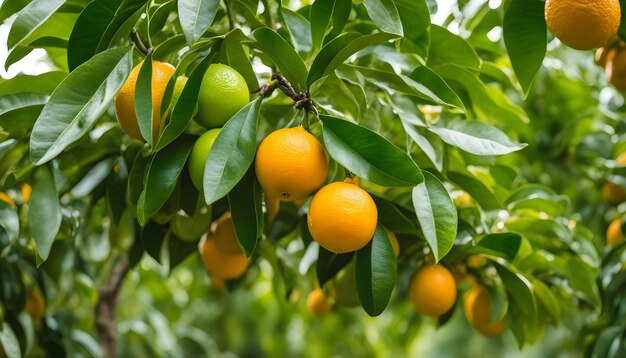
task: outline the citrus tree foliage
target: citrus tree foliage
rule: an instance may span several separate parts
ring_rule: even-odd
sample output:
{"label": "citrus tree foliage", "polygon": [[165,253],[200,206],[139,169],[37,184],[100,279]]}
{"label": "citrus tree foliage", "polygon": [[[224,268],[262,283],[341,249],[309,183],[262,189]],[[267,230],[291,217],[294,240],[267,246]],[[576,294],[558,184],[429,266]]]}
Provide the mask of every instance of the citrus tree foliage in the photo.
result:
{"label": "citrus tree foliage", "polygon": [[[0,183],[12,203],[0,202],[0,229],[3,320],[0,341],[9,358],[40,351],[99,353],[92,311],[118,261],[147,274],[139,265],[148,256],[160,264],[152,269],[167,274],[187,258],[199,263],[197,237],[190,241],[173,232],[177,215],[192,216],[198,207],[210,203],[214,219],[230,209],[240,247],[252,261],[244,277],[226,283],[228,290],[249,290],[270,266],[274,296],[292,306],[317,284],[330,293],[341,280],[348,281],[365,314],[377,316],[391,303],[408,302],[408,277],[425,263],[440,262],[454,274],[461,289],[454,308],[436,320],[442,326],[463,306],[464,279],[470,275],[489,288],[493,322],[503,317],[520,347],[541,337],[545,327],[563,325],[578,311],[599,320],[585,330],[585,348],[600,356],[623,343],[624,244],[605,251],[601,234],[610,220],[626,209],[601,202],[597,184],[607,179],[626,188],[626,172],[612,161],[623,148],[614,143],[624,131],[621,121],[623,97],[612,89],[598,90],[607,83],[591,65],[593,54],[569,51],[551,42],[543,15],[544,1],[509,0],[492,9],[487,1],[461,2],[441,26],[430,22],[438,4],[429,0],[317,0],[313,2],[280,0],[34,0],[5,0],[0,9],[0,20],[10,23],[6,68],[37,48],[46,49],[53,71],[34,76],[22,75],[0,82]],[[312,241],[306,222],[308,201],[299,206],[283,202],[273,221],[254,173],[254,156],[259,143],[275,129],[303,124],[323,144],[330,162],[327,184],[353,174],[376,202],[379,225],[370,244],[355,253],[332,254]],[[240,72],[252,94],[251,101],[224,125],[207,159],[202,194],[192,185],[186,162],[196,138],[207,130],[193,121],[202,77],[211,63],[223,63]],[[135,109],[145,144],[126,135],[116,121],[112,101],[135,66],[139,64]],[[154,60],[175,65],[160,110],[167,122],[157,138],[153,137],[151,78]],[[42,292],[49,310],[41,323],[26,313],[27,292]],[[126,325],[121,339],[132,343],[141,335],[139,327]],[[189,77],[177,99],[173,100],[174,85],[178,76]],[[389,242],[391,233],[399,239],[400,253],[396,260]],[[168,323],[151,316],[145,323],[157,331]],[[177,346],[184,351],[183,339],[204,343],[190,330]],[[81,307],[67,311],[68,301]],[[297,99],[311,98],[304,108]],[[31,187],[30,201],[22,189]]]}

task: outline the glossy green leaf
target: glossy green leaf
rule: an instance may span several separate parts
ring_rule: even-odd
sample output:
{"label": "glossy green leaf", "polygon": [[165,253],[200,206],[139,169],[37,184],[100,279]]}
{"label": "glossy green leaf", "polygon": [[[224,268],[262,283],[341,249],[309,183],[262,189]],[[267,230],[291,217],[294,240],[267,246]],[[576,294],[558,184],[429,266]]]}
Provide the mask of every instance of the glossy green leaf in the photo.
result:
{"label": "glossy green leaf", "polygon": [[70,36],[67,48],[68,66],[71,71],[88,60],[97,53],[97,48],[100,41],[108,26],[113,20],[117,11],[124,0],[94,0],[87,5],[78,18],[74,26]]}
{"label": "glossy green leaf", "polygon": [[217,137],[209,154],[204,171],[203,189],[206,203],[211,204],[228,194],[244,176],[253,161],[256,150],[256,137],[261,104],[261,98],[259,97],[247,105],[231,118],[224,126]]}
{"label": "glossy green leaf", "polygon": [[146,221],[164,205],[172,193],[177,181],[190,153],[194,143],[193,137],[189,136],[181,136],[169,145],[163,150],[156,153],[152,158],[148,166],[145,182],[145,188],[140,199],[141,204],[138,205],[138,219],[141,225],[145,225]]}
{"label": "glossy green leaf", "polygon": [[384,311],[388,304],[396,282],[397,274],[397,265],[391,243],[384,228],[379,224],[376,229],[373,239],[363,248],[357,252],[356,259],[356,280],[358,296],[363,307],[370,316],[378,316]]}
{"label": "glossy green leaf", "polygon": [[285,7],[281,8],[281,12],[290,35],[292,42],[297,51],[307,53],[312,49],[311,27],[308,20],[298,13],[291,10]]}
{"label": "glossy green leaf", "polygon": [[506,134],[497,128],[487,124],[478,121],[457,119],[451,122],[445,127],[430,127],[429,130],[438,135],[444,142],[457,147],[469,153],[480,155],[502,155],[523,149],[527,145],[513,142]]}
{"label": "glossy green leaf", "polygon": [[136,24],[140,17],[148,0],[123,0],[116,13],[114,18],[109,24],[103,34],[97,46],[96,53],[104,51],[114,43],[116,39],[122,38],[127,39],[132,29]]}
{"label": "glossy green leaf", "polygon": [[365,48],[374,44],[383,43],[398,37],[398,35],[383,33],[378,33],[366,35],[362,35],[353,32],[349,32],[339,36],[331,41],[322,48],[315,58],[311,66],[310,72],[306,81],[308,88],[317,80],[331,73],[351,56],[357,52]]}
{"label": "glossy green leaf", "polygon": [[353,252],[340,254],[333,253],[319,246],[318,256],[317,260],[316,271],[319,286],[322,287],[325,283],[329,281],[340,271],[349,264],[354,254]]}
{"label": "glossy green leaf", "polygon": [[263,233],[264,221],[262,199],[262,189],[255,176],[254,168],[251,166],[247,173],[228,195],[228,200],[237,239],[246,257],[250,257],[254,251],[258,241]]}
{"label": "glossy green leaf", "polygon": [[0,336],[0,345],[3,349],[4,353],[7,358],[18,358],[22,357],[20,345],[15,333],[11,327],[8,322],[4,321],[1,323]]}
{"label": "glossy green leaf", "polygon": [[492,191],[483,183],[471,175],[464,173],[451,171],[447,173],[448,179],[470,194],[471,197],[475,199],[484,210],[491,210],[500,208],[501,204]]}
{"label": "glossy green leaf", "polygon": [[431,32],[430,47],[427,65],[432,68],[445,64],[453,64],[470,70],[477,71],[479,70],[481,62],[476,52],[467,41],[449,31],[448,29],[435,25],[431,25]]}
{"label": "glossy green leaf", "polygon": [[405,152],[383,137],[369,129],[347,121],[334,117],[322,115],[323,131],[324,143],[331,157],[344,167],[356,175],[366,180],[389,187],[401,187],[414,186],[424,181],[421,171],[412,159]]}
{"label": "glossy green leaf", "polygon": [[547,43],[547,27],[544,15],[545,2],[538,0],[512,0],[505,14],[503,22],[503,34],[504,40],[511,62],[512,66],[526,96],[527,96],[532,85],[537,72],[541,66],[546,53]]}
{"label": "glossy green leaf", "polygon": [[220,1],[218,0],[178,0],[178,15],[180,23],[189,45],[193,45],[204,33],[209,27],[213,21],[219,7]]}
{"label": "glossy green leaf", "polygon": [[152,93],[152,79],[153,75],[152,71],[153,65],[152,58],[152,54],[149,54],[142,63],[139,72],[134,92],[134,108],[137,120],[142,137],[146,140],[146,142],[151,144],[158,138],[152,138],[153,130],[153,116]]}
{"label": "glossy green leaf", "polygon": [[[20,93],[0,96],[0,117],[9,112],[25,108],[36,106],[42,106],[47,102],[48,96],[44,94],[24,92]],[[3,124],[0,122],[0,126]]]}
{"label": "glossy green leaf", "polygon": [[58,155],[69,145],[84,135],[109,106],[115,95],[122,86],[131,70],[132,62],[132,53],[130,48],[114,48],[96,56],[76,69],[59,85],[42,111],[34,127],[30,141],[31,160],[37,165],[47,162]]}
{"label": "glossy green leaf", "polygon": [[513,261],[515,258],[520,248],[522,239],[520,235],[515,233],[491,233],[493,234],[488,234],[479,240],[476,246],[472,247],[469,251],[473,253],[480,253],[502,257],[508,261]]}
{"label": "glossy green leaf", "polygon": [[394,233],[399,234],[411,234],[415,235],[419,232],[414,219],[409,219],[414,216],[406,212],[407,210],[389,200],[379,197],[375,195],[371,195],[376,205],[378,213],[378,220],[388,229]]}
{"label": "glossy green leaf", "polygon": [[237,28],[227,33],[221,45],[220,52],[222,61],[232,67],[243,76],[250,91],[259,87],[259,84],[251,63],[250,57],[244,49],[242,45],[246,42],[250,42],[250,39],[239,29]]}
{"label": "glossy green leaf", "polygon": [[60,71],[51,71],[53,72],[48,72],[38,75],[27,75],[23,74],[4,81],[0,81],[0,95],[15,94],[23,92],[50,94],[67,75],[67,73]]}
{"label": "glossy green leaf", "polygon": [[44,261],[48,258],[53,242],[60,228],[62,216],[60,204],[55,183],[55,179],[50,169],[46,166],[41,166],[33,174],[31,200],[29,204],[28,217],[30,231],[39,257]]}
{"label": "glossy green leaf", "polygon": [[161,252],[163,244],[166,238],[167,232],[168,234],[169,225],[160,225],[156,223],[152,220],[149,220],[145,226],[141,229],[140,233],[140,237],[143,248],[150,256],[160,263],[162,262]]}
{"label": "glossy green leaf", "polygon": [[415,42],[426,32],[430,25],[430,14],[426,0],[393,0],[398,11],[400,19],[402,23],[404,37],[414,42]]}
{"label": "glossy green leaf", "polygon": [[31,0],[4,0],[0,6],[0,23],[2,23],[9,17],[23,9]]}
{"label": "glossy green leaf", "polygon": [[259,28],[253,32],[251,36],[255,39],[254,46],[258,48],[266,55],[267,55],[276,66],[279,72],[289,81],[296,91],[303,91],[306,87],[308,72],[307,68],[302,59],[292,46],[285,41],[282,37],[272,30],[268,28]]}
{"label": "glossy green leaf", "polygon": [[463,103],[458,96],[440,76],[434,71],[425,66],[418,66],[408,77],[416,82],[423,85],[432,91],[439,98],[444,102],[454,107],[465,110]]}
{"label": "glossy green leaf", "polygon": [[0,200],[0,226],[6,234],[8,238],[11,243],[17,239],[19,234],[19,218],[17,213],[15,209],[9,204],[5,202]]}
{"label": "glossy green leaf", "polygon": [[414,187],[412,194],[412,200],[420,226],[425,238],[428,243],[437,262],[449,252],[453,245],[456,238],[457,230],[457,210],[449,194],[443,185],[433,174],[423,171],[424,178],[424,182]]}
{"label": "glossy green leaf", "polygon": [[55,12],[64,2],[64,0],[34,0],[19,12],[11,27],[7,41],[7,46],[12,49],[19,45],[51,16],[55,13]]}
{"label": "glossy green leaf", "polygon": [[331,31],[335,36],[340,33],[350,12],[352,4],[350,0],[316,0],[311,7],[309,18],[311,29],[312,49],[319,49],[322,45],[327,34]]}
{"label": "glossy green leaf", "polygon": [[401,22],[399,14],[393,0],[364,0],[363,2],[368,14],[372,20],[382,31],[403,36],[403,23]]}
{"label": "glossy green leaf", "polygon": [[509,295],[509,300],[515,304],[531,321],[536,317],[537,311],[535,298],[532,292],[532,287],[530,282],[521,274],[512,272],[510,269],[497,263],[493,262],[495,268],[503,282]]}

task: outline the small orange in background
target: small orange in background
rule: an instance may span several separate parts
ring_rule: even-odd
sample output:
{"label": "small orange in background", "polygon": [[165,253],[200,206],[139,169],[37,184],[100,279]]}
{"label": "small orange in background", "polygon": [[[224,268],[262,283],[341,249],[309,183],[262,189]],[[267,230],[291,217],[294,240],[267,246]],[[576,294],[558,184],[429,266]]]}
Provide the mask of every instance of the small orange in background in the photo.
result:
{"label": "small orange in background", "polygon": [[505,317],[495,322],[490,322],[491,318],[491,301],[487,289],[481,285],[476,285],[468,291],[465,297],[464,305],[466,317],[476,330],[483,335],[491,337],[501,335],[506,327]]}
{"label": "small orange in background", "polygon": [[26,293],[26,301],[24,309],[31,317],[34,322],[37,322],[41,320],[45,314],[46,306],[44,298],[42,294],[38,289],[36,290],[28,289]]}
{"label": "small orange in background", "polygon": [[307,299],[306,304],[309,310],[313,315],[318,317],[325,315],[329,313],[331,309],[331,304],[327,299],[322,289],[320,288],[316,288],[308,295]]}
{"label": "small orange in background", "polygon": [[[215,278],[225,280],[238,278],[244,274],[250,262],[244,255],[240,248],[237,253],[230,253],[222,251],[216,241],[223,240],[230,243],[231,237],[221,238],[217,236],[223,236],[230,235],[230,230],[224,230],[216,230],[204,235],[199,243],[199,250],[201,258],[206,270]],[[228,224],[232,225],[232,221],[227,220],[223,220],[221,225]]]}
{"label": "small orange in background", "polygon": [[394,254],[394,256],[397,258],[399,256],[400,252],[400,248],[398,240],[394,233],[387,229],[386,228],[386,232],[389,238]]}
{"label": "small orange in background", "polygon": [[314,240],[325,249],[334,253],[345,253],[362,249],[372,238],[376,228],[378,216],[376,205],[369,194],[352,182],[334,182],[323,187],[313,196],[309,208],[307,221],[309,230]]}
{"label": "small orange in background", "polygon": [[621,91],[626,90],[626,47],[621,46],[611,50],[606,57],[606,63],[605,72],[608,82],[612,84],[615,88]]}
{"label": "small orange in background", "polygon": [[256,175],[268,198],[287,202],[300,201],[310,196],[324,184],[328,171],[328,161],[322,145],[313,135],[306,131],[302,126],[294,128],[282,128],[271,133],[262,141],[257,151],[255,162],[255,169]]}
{"label": "small orange in background", "polygon": [[608,227],[606,235],[606,241],[608,245],[616,245],[620,243],[623,239],[621,226],[622,226],[622,217],[617,217],[612,221]]}
{"label": "small orange in background", "polygon": [[16,206],[14,200],[9,196],[5,193],[4,192],[0,192],[0,200],[1,200],[14,207]]}
{"label": "small orange in background", "polygon": [[602,188],[602,193],[605,200],[610,204],[614,205],[626,201],[626,190],[620,186],[614,183],[610,182],[606,182]]}
{"label": "small orange in background", "polygon": [[32,192],[32,187],[28,183],[24,183],[21,188],[21,190],[23,201],[25,204],[29,202]]}
{"label": "small orange in background", "polygon": [[233,223],[231,213],[227,212],[214,222],[211,228],[212,236],[218,249],[224,253],[233,254],[241,254],[242,252],[241,248],[239,245]]}
{"label": "small orange in background", "polygon": [[457,295],[457,287],[455,279],[449,270],[439,263],[434,265],[428,265],[424,266],[417,271],[412,278],[409,290],[410,298],[414,307],[419,313],[433,317],[439,316],[447,312],[454,306]]}

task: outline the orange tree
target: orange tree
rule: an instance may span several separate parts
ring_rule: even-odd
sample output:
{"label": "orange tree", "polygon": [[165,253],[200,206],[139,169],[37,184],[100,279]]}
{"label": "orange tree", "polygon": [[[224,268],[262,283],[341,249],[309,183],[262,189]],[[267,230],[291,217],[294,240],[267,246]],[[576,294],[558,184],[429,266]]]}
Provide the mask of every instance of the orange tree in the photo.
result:
{"label": "orange tree", "polygon": [[[619,214],[626,178],[622,162],[613,160],[624,148],[615,142],[622,130],[618,91],[598,92],[608,81],[592,64],[593,52],[575,52],[557,44],[548,28],[565,44],[580,50],[599,48],[598,63],[606,66],[607,79],[619,89],[622,44],[617,33],[621,18],[619,1],[603,1],[598,11],[568,12],[594,2],[571,0],[460,1],[448,18],[433,24],[438,2],[423,0],[303,1],[241,0],[5,0],[0,8],[0,20],[10,24],[5,68],[43,47],[52,70],[38,75],[21,75],[0,82],[0,181],[3,193],[0,203],[1,345],[7,356],[84,351],[115,356],[115,303],[125,276],[149,255],[169,274],[187,258],[203,262],[214,287],[238,290],[253,286],[262,266],[272,267],[274,295],[310,305],[315,316],[333,312],[332,305],[360,305],[369,316],[379,316],[391,300],[413,302],[416,311],[433,317],[440,327],[460,311],[481,335],[496,336],[510,330],[520,346],[540,339],[545,328],[585,317],[584,347],[591,356],[623,352],[624,247],[619,220],[612,228],[617,246],[604,250],[604,230]],[[596,206],[587,201],[598,199],[604,182],[606,199]],[[599,85],[590,86],[581,81],[591,78]]]}

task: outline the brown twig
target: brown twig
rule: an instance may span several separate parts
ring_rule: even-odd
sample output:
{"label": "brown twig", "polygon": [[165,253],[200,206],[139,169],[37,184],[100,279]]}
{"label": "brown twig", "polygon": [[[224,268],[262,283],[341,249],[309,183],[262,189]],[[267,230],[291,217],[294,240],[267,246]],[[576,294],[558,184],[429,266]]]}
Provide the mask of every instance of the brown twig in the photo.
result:
{"label": "brown twig", "polygon": [[98,289],[99,295],[99,299],[95,309],[95,323],[98,336],[106,358],[112,358],[116,357],[115,340],[115,312],[117,297],[123,281],[129,270],[129,265],[127,260],[121,260],[113,268],[105,285]]}
{"label": "brown twig", "polygon": [[259,92],[262,97],[261,90],[267,96],[271,95],[272,91],[277,88],[281,90],[284,94],[292,99],[296,108],[300,110],[304,110],[307,116],[309,112],[313,112],[318,117],[318,111],[308,91],[296,92],[286,78],[276,71],[272,76],[272,78],[275,82],[270,83],[264,91],[262,86]]}

